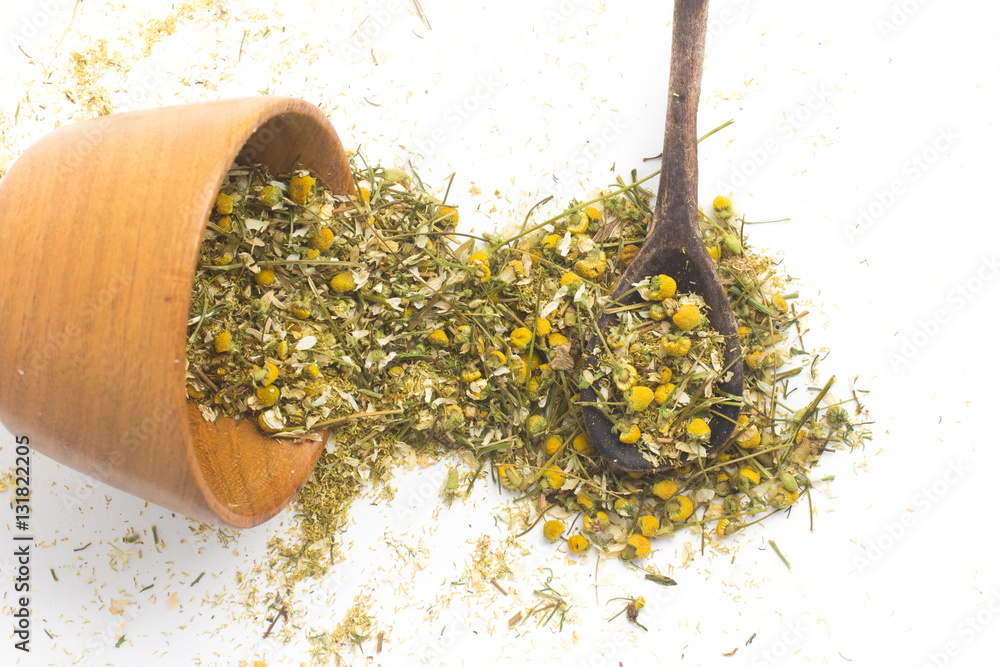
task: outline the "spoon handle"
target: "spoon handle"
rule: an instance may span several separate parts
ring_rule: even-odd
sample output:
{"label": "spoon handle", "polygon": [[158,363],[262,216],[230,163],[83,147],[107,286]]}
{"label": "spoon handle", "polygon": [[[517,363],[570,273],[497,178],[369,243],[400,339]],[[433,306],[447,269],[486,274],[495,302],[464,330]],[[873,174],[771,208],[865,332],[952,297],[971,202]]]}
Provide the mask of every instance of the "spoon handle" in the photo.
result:
{"label": "spoon handle", "polygon": [[[673,251],[695,253],[700,250],[707,254],[701,246],[697,220],[698,163],[697,158],[697,108],[699,102],[706,41],[708,0],[676,0],[674,8],[668,100],[658,193],[652,222],[640,251],[620,277],[610,294],[610,300],[615,301],[635,283],[650,275],[661,272],[660,263]],[[609,316],[603,315],[597,326],[604,328],[608,326]]]}
{"label": "spoon handle", "polygon": [[647,243],[652,250],[666,242],[675,244],[699,238],[697,223],[698,171],[697,112],[700,95],[706,40],[708,0],[676,0],[674,9],[670,71],[667,111],[661,162],[661,172],[655,209]]}

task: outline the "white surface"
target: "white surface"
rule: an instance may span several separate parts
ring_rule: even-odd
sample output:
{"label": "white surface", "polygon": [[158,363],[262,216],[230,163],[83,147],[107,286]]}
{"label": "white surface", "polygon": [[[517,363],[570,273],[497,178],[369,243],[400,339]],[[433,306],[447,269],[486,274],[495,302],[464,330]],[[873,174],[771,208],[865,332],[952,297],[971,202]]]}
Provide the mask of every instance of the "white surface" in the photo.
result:
{"label": "white surface", "polygon": [[[715,0],[699,121],[703,132],[732,117],[737,123],[701,147],[701,201],[727,190],[750,221],[792,217],[789,223],[753,227],[750,242],[782,252],[814,314],[809,344],[833,349],[822,370],[846,381],[856,375],[876,426],[868,451],[826,456],[819,471],[836,476],[829,498],[817,494],[814,533],[804,505],[728,542],[731,554],[707,551],[682,568],[683,537],[655,544],[654,562],[671,566],[680,586],[664,590],[613,562],[603,566],[595,600],[593,562],[569,564],[534,532],[521,539],[531,550],[505,598],[490,587],[475,595],[458,585],[479,536],[492,533],[496,545],[508,532],[491,517],[497,494],[481,484],[469,502],[444,509],[437,498],[443,467],[398,475],[395,502],[359,503],[346,542],[349,561],[338,566],[299,614],[292,644],[262,639],[265,610],[245,619],[232,576],[265,558],[267,539],[287,525],[289,515],[222,545],[214,535],[196,536],[190,523],[34,455],[33,653],[24,659],[3,632],[0,663],[39,664],[232,664],[259,658],[273,664],[309,664],[305,635],[335,627],[358,590],[372,590],[376,618],[389,637],[381,655],[342,652],[347,664],[473,664],[509,662],[580,665],[712,664],[991,665],[1000,646],[1000,585],[992,509],[998,454],[986,414],[994,397],[997,282],[996,168],[1000,6],[989,3],[847,1],[823,5],[782,0]],[[479,230],[519,223],[529,206],[549,192],[565,201],[622,176],[653,171],[662,136],[671,4],[654,2],[423,2],[434,31],[428,31],[405,2],[314,9],[303,3],[249,2],[268,18],[269,35],[234,2],[227,21],[212,22],[199,13],[132,67],[115,97],[119,109],[267,92],[299,95],[323,107],[348,145],[385,164],[413,157],[426,181],[441,187],[456,172],[450,198]],[[9,10],[14,31],[0,27],[0,109],[11,117],[27,94],[18,124],[0,146],[11,158],[76,110],[58,90],[70,50],[103,35],[124,54],[137,25],[168,12],[165,2],[112,14],[99,2],[84,2],[57,58],[50,55],[73,10],[69,0]],[[507,631],[506,619],[533,604],[532,590],[543,586],[541,563],[553,569],[553,586],[573,591],[573,624]],[[5,513],[0,592],[6,619],[12,604],[11,513]],[[611,616],[621,608],[618,595],[644,595],[650,604],[639,616],[648,633]],[[117,573],[109,567],[109,554],[133,528],[146,543]],[[10,47],[27,17],[51,12],[40,34],[21,43],[37,64]],[[428,554],[420,572],[398,559],[386,536]],[[14,466],[13,437],[0,429],[0,467]],[[793,564],[788,572],[766,544],[773,538]],[[161,553],[150,547],[153,524],[166,545]],[[434,604],[437,596],[454,592],[450,606]],[[166,598],[175,591],[182,604],[171,611]],[[114,599],[132,602],[116,616]],[[873,216],[858,228],[859,208]]]}

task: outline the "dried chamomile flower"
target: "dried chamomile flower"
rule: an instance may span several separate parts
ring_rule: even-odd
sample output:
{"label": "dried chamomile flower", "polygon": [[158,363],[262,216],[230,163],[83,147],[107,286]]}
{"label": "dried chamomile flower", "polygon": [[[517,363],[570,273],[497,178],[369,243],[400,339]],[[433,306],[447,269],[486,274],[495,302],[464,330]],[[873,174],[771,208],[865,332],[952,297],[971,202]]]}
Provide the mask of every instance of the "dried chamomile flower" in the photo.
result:
{"label": "dried chamomile flower", "polygon": [[534,336],[531,331],[523,326],[512,330],[510,337],[510,344],[516,348],[524,348],[528,346]]}
{"label": "dried chamomile flower", "polygon": [[233,211],[233,203],[234,201],[232,195],[220,191],[215,203],[215,212],[221,215],[230,215]]}
{"label": "dried chamomile flower", "polygon": [[689,331],[696,328],[701,323],[701,313],[698,307],[693,304],[687,304],[680,307],[674,315],[672,319],[674,324],[680,329],[684,331]]}
{"label": "dried chamomile flower", "polygon": [[544,523],[543,528],[543,534],[546,539],[551,542],[555,541],[561,536],[565,529],[563,522],[558,520],[549,520]]}
{"label": "dried chamomile flower", "polygon": [[270,287],[275,281],[275,274],[273,270],[265,269],[258,272],[255,276],[255,283],[262,287]]}
{"label": "dried chamomile flower", "polygon": [[217,353],[224,353],[230,351],[232,347],[232,334],[227,331],[223,331],[214,338],[214,348]]}
{"label": "dried chamomile flower", "polygon": [[649,556],[651,549],[651,543],[644,535],[634,534],[628,537],[627,543],[634,548],[635,556],[636,558],[643,559]]}
{"label": "dried chamomile flower", "polygon": [[677,493],[678,487],[677,483],[671,479],[663,479],[652,486],[652,494],[663,500],[667,500],[674,496]]}
{"label": "dried chamomile flower", "polygon": [[439,346],[444,346],[449,344],[449,338],[446,332],[442,329],[436,329],[428,335],[428,340],[432,343]]}
{"label": "dried chamomile flower", "polygon": [[583,534],[577,534],[570,537],[567,542],[570,552],[578,554],[583,553],[589,548],[590,542]]}
{"label": "dried chamomile flower", "polygon": [[257,196],[259,202],[270,209],[278,205],[281,201],[282,196],[280,188],[274,185],[267,185],[261,189]]}
{"label": "dried chamomile flower", "polygon": [[565,475],[561,469],[556,465],[550,465],[545,469],[543,474],[545,478],[549,483],[553,489],[558,490],[565,484]]}
{"label": "dried chamomile flower", "polygon": [[649,515],[645,515],[640,518],[638,522],[639,530],[643,536],[648,537],[653,536],[659,528],[660,522],[655,516]]}
{"label": "dried chamomile flower", "polygon": [[674,522],[682,522],[687,520],[693,513],[694,508],[692,500],[688,497],[684,495],[677,495],[666,503],[665,510],[669,519]]}
{"label": "dried chamomile flower", "polygon": [[299,204],[306,204],[310,197],[316,182],[312,176],[306,175],[297,175],[292,177],[289,183],[289,195],[292,200]]}
{"label": "dried chamomile flower", "polygon": [[344,294],[352,292],[356,289],[356,286],[353,275],[348,271],[342,271],[331,278],[330,283],[331,290],[338,294]]}
{"label": "dried chamomile flower", "polygon": [[730,199],[722,195],[718,195],[713,201],[713,209],[717,217],[723,220],[728,220],[732,215],[733,211]]}
{"label": "dried chamomile flower", "polygon": [[663,353],[669,356],[676,357],[682,357],[687,354],[691,347],[691,340],[686,337],[676,337],[674,338],[664,338],[661,345]]}
{"label": "dried chamomile flower", "polygon": [[333,245],[334,239],[334,234],[328,227],[322,227],[314,234],[310,240],[310,244],[312,248],[321,251],[327,250]]}

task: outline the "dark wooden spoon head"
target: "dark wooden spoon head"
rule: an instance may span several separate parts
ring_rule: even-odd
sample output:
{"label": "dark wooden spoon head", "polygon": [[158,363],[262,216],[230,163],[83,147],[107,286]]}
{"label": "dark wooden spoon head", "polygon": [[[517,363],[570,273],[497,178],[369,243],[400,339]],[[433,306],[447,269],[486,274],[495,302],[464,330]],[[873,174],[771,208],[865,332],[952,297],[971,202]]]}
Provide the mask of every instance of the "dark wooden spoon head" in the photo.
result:
{"label": "dark wooden spoon head", "polygon": [[[739,402],[743,389],[742,357],[734,315],[713,263],[700,238],[680,240],[683,236],[674,236],[674,243],[658,244],[661,234],[650,233],[641,251],[623,275],[613,292],[624,291],[647,276],[665,274],[675,279],[678,291],[700,293],[708,308],[707,316],[711,327],[725,337],[722,378],[714,383],[713,390],[716,395],[732,395],[733,401],[714,406],[709,424],[712,433],[706,449],[711,453],[720,449],[731,439],[740,410]],[[621,443],[608,418],[597,406],[585,405],[583,409],[584,421],[591,438],[599,452],[616,467],[631,472],[656,472],[683,465],[691,460],[689,455],[658,464],[648,461],[638,446]],[[583,403],[595,403],[598,399],[595,390],[589,388],[580,392]],[[625,305],[641,301],[641,297],[634,291],[617,302]],[[601,332],[607,331],[611,323],[611,316],[602,315],[597,322]],[[595,333],[588,342],[588,350],[603,349]],[[596,367],[597,358],[595,354],[587,359],[585,366]],[[669,233],[672,229],[664,224],[653,231]]]}
{"label": "dark wooden spoon head", "polygon": [[[733,402],[714,406],[709,423],[711,434],[707,449],[711,454],[724,446],[732,436],[739,413],[743,387],[742,360],[735,319],[726,294],[712,261],[702,241],[698,225],[697,194],[698,176],[696,119],[705,49],[708,0],[675,0],[669,92],[660,181],[653,222],[641,249],[612,290],[610,297],[618,306],[636,303],[642,299],[636,292],[621,296],[644,277],[665,274],[676,280],[678,292],[700,293],[708,308],[708,318],[712,328],[725,337],[723,376],[714,383],[714,393],[733,395]],[[654,472],[684,465],[691,459],[690,455],[659,463],[649,462],[638,447],[620,442],[610,421],[594,403],[598,398],[594,389],[582,390],[583,414],[586,428],[598,451],[616,467],[630,472]],[[585,368],[597,368],[597,356],[604,347],[596,332],[588,341]],[[597,332],[606,332],[612,323],[611,315],[602,314],[597,321]]]}

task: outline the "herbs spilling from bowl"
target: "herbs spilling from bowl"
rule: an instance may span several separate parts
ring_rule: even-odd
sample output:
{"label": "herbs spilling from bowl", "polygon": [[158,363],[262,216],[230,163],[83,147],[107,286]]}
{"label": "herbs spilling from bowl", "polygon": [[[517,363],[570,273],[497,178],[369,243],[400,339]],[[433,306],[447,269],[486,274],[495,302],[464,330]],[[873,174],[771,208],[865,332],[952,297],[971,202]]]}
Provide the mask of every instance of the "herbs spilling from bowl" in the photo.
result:
{"label": "herbs spilling from bowl", "polygon": [[[458,211],[431,196],[414,173],[368,166],[357,158],[354,196],[332,195],[305,172],[272,176],[256,164],[235,165],[222,188],[204,240],[190,308],[187,393],[208,420],[222,416],[256,419],[263,430],[279,437],[314,438],[317,431],[332,430],[325,452],[295,504],[301,523],[300,544],[272,544],[284,566],[269,569],[287,585],[324,570],[351,501],[365,482],[388,478],[394,459],[421,451],[461,451],[476,468],[461,485],[450,477],[445,494],[462,495],[489,464],[498,482],[530,502],[529,527],[543,522],[543,536],[577,554],[595,548],[604,555],[644,559],[657,539],[689,527],[720,539],[796,502],[811,489],[810,469],[823,452],[869,438],[856,398],[852,408],[826,400],[833,378],[800,401],[792,382],[802,371],[815,383],[819,356],[806,351],[804,316],[775,261],[752,250],[728,199],[720,196],[700,219],[703,238],[732,302],[744,357],[745,387],[737,428],[730,442],[710,456],[701,445],[709,436],[705,418],[715,399],[710,380],[720,372],[720,337],[707,326],[704,303],[694,294],[676,294],[671,276],[653,276],[636,286],[646,301],[619,312],[599,371],[584,371],[580,354],[613,285],[642,244],[652,215],[643,181],[621,181],[591,201],[575,203],[550,219],[507,237],[458,233]],[[597,455],[583,426],[578,392],[591,383],[600,389],[623,441],[639,442],[667,461],[682,451],[696,455],[694,461],[661,474],[643,476],[616,471]]]}

